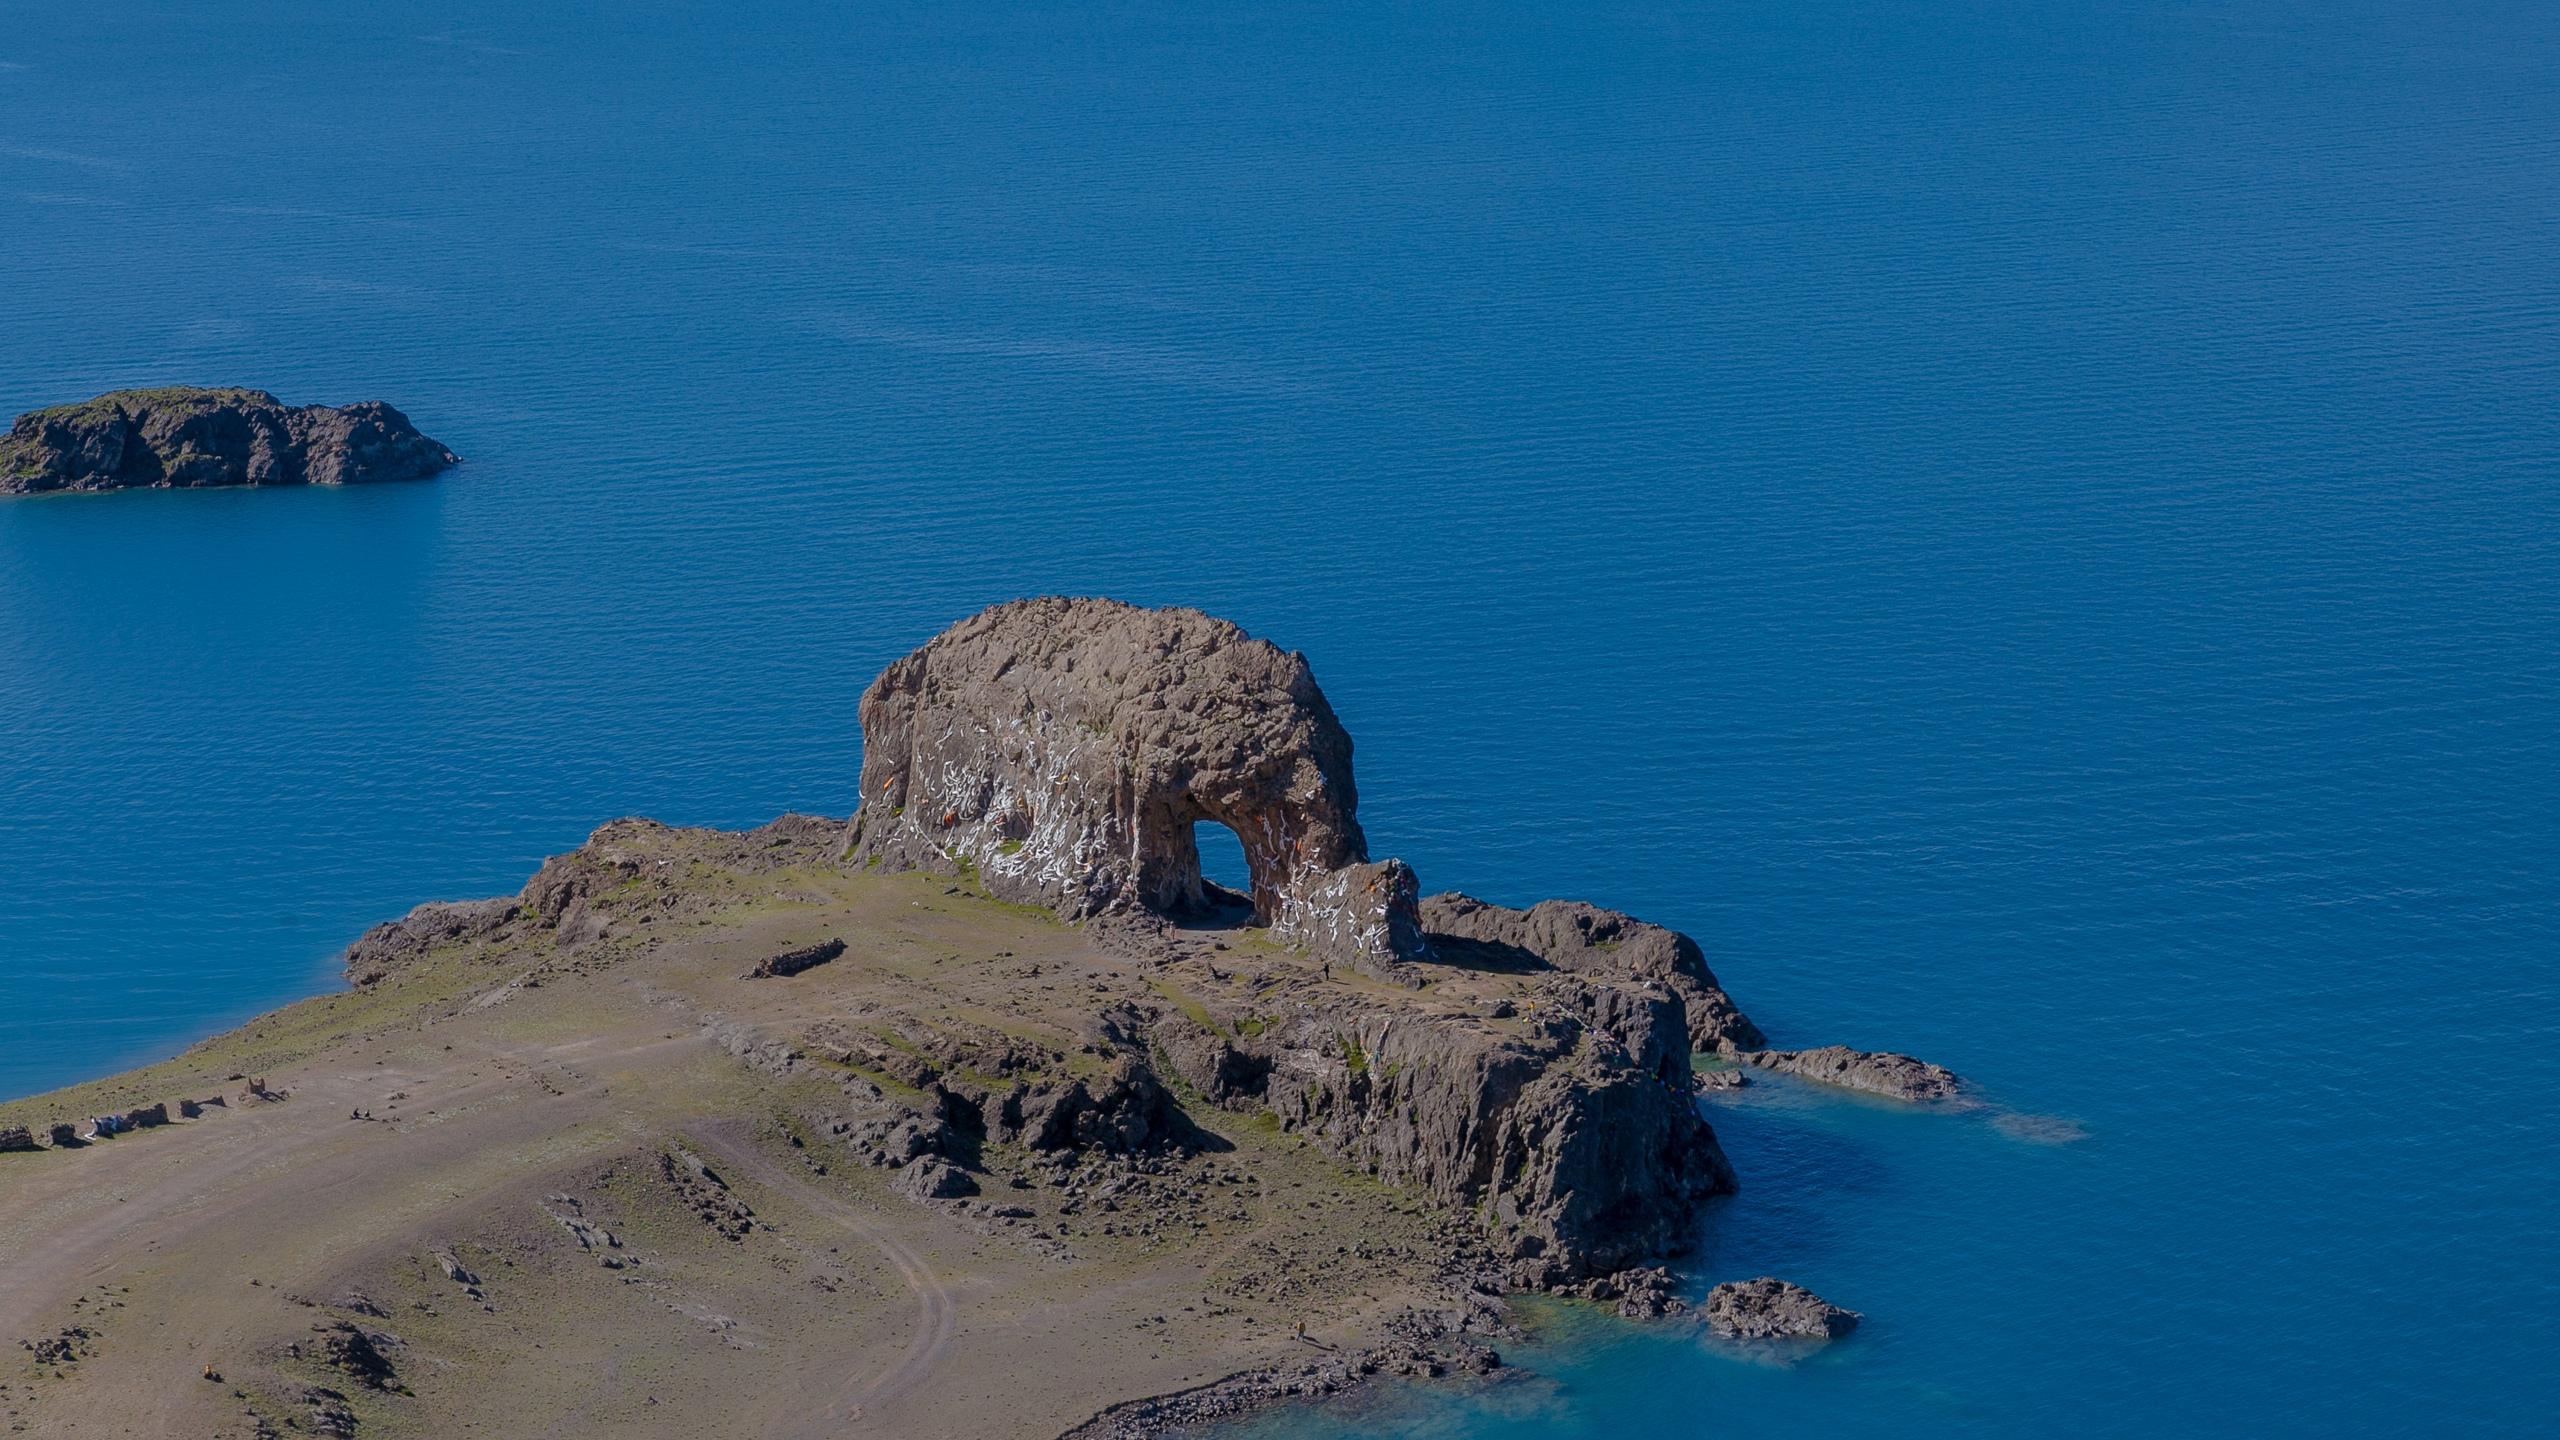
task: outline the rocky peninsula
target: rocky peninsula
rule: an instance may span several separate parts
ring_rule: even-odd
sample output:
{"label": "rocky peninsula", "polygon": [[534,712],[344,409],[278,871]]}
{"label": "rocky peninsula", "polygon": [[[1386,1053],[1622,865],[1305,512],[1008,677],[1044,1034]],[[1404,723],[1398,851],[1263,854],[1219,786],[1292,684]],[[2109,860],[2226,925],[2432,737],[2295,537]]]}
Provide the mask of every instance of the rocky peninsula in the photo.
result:
{"label": "rocky peninsula", "polygon": [[[24,1339],[29,1364],[0,1378],[0,1410],[44,1433],[435,1435],[467,1433],[1130,1437],[1217,1420],[1284,1396],[1330,1394],[1376,1374],[1482,1373],[1497,1366],[1513,1291],[1583,1295],[1640,1316],[1684,1312],[1665,1271],[1737,1178],[1691,1091],[1694,1052],[1747,1060],[1766,1045],[1687,936],[1579,901],[1510,908],[1453,893],[1423,896],[1409,866],[1369,853],[1344,732],[1304,660],[1198,612],[1042,599],[987,610],[889,667],[861,698],[862,794],[849,821],[794,816],[742,833],[616,820],[502,899],[427,905],[358,937],[343,957],[352,990],[287,1007],[153,1068],[0,1108],[0,1337]],[[1843,1333],[1854,1318],[1768,1279],[1722,1297],[1710,1317],[1733,1335]],[[1194,825],[1234,829],[1250,869],[1241,893],[1201,875]],[[145,1129],[99,1123],[199,1095]]]}
{"label": "rocky peninsula", "polygon": [[0,439],[0,494],[239,486],[329,485],[428,478],[459,462],[459,456],[419,432],[401,412],[379,401],[339,407],[287,406],[266,392],[247,389],[172,387],[114,392],[84,402],[24,413]]}

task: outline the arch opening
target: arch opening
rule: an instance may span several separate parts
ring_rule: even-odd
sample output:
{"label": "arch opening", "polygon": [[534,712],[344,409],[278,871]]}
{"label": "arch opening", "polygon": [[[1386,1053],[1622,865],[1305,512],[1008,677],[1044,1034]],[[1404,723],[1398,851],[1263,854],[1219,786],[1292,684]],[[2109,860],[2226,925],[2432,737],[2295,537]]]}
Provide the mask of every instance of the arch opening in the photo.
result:
{"label": "arch opening", "polygon": [[1193,822],[1190,828],[1201,882],[1202,909],[1213,912],[1241,911],[1250,920],[1253,903],[1252,877],[1241,837],[1221,822],[1204,819]]}

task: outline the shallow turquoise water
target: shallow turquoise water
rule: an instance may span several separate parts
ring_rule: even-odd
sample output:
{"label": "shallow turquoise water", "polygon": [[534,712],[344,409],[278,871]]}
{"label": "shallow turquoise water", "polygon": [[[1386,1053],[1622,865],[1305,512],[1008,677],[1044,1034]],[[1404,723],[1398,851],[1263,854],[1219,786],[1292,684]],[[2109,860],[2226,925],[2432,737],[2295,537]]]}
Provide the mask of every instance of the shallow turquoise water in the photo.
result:
{"label": "shallow turquoise water", "polygon": [[1788,1366],[1580,1317],[1519,1354],[1544,1380],[1271,1422],[1290,1435],[1703,1435],[1790,1421],[1850,1434],[2527,1432],[2548,1422],[2560,1288],[2549,1254],[2560,831],[2560,83],[2560,21],[2532,6],[1884,5],[883,7],[742,17],[709,7],[270,6],[270,24],[165,5],[0,11],[0,412],[142,382],[258,383],[297,401],[389,397],[471,462],[438,484],[344,493],[139,495],[0,506],[0,1095],[133,1063],[330,981],[329,955],[364,925],[423,899],[500,892],[611,815],[729,824],[852,803],[858,691],[882,663],[984,602],[1052,590],[1201,605],[1306,652],[1359,742],[1364,822],[1426,880],[1510,901],[1579,894],[1685,927],[1780,1041],[1909,1048],[1974,1076],[2002,1105],[2085,1129],[2068,1144],[1765,1087],[1713,1112],[1748,1189],[1711,1222],[1699,1279],[1780,1271],[1870,1315],[1856,1340]]}

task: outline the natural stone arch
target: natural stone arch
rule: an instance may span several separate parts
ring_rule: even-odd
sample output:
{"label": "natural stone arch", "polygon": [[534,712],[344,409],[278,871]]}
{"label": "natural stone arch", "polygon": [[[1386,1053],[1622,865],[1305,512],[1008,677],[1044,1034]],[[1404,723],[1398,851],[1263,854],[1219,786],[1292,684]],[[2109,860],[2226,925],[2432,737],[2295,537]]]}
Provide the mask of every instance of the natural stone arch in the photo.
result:
{"label": "natural stone arch", "polygon": [[865,754],[851,853],[899,866],[974,865],[998,898],[1047,905],[1071,917],[1134,909],[1174,916],[1204,902],[1194,824],[1224,824],[1243,842],[1255,919],[1283,935],[1357,963],[1385,966],[1423,954],[1410,871],[1399,862],[1369,864],[1351,769],[1352,744],[1303,659],[1193,609],[1147,610],[1108,600],[1046,598],[998,606],[955,625],[885,671],[860,702]]}

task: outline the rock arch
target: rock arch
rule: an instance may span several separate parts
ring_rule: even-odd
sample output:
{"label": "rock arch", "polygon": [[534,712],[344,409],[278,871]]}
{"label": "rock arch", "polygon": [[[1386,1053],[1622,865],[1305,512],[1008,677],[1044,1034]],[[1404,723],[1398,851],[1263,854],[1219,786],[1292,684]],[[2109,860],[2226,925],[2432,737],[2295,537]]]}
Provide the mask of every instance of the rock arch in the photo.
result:
{"label": "rock arch", "polygon": [[1351,742],[1304,660],[1195,609],[1144,609],[1109,600],[1046,598],[999,605],[955,625],[886,669],[860,702],[865,755],[848,853],[900,867],[972,865],[999,898],[1048,906],[1071,918],[1127,910],[1179,916],[1204,901],[1194,823],[1224,824],[1242,840],[1255,919],[1282,936],[1371,969],[1424,955],[1412,872],[1399,861],[1372,863],[1357,818]]}

